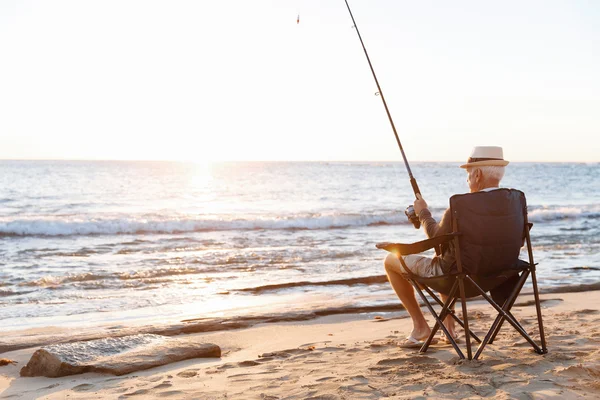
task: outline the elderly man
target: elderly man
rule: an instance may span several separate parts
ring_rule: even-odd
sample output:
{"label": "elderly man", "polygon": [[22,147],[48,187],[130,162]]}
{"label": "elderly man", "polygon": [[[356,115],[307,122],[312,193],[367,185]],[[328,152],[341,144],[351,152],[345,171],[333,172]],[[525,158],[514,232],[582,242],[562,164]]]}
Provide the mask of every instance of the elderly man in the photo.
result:
{"label": "elderly man", "polygon": [[[410,335],[399,346],[405,348],[420,348],[431,332],[415,296],[414,290],[410,283],[401,276],[403,269],[401,262],[395,254],[390,253],[385,260],[385,268],[389,281],[399,298],[413,320],[413,329]],[[467,163],[459,167],[466,169],[467,175],[467,183],[471,192],[497,190],[504,175],[505,166],[510,162],[504,160],[502,148],[494,146],[479,146],[474,148]],[[442,275],[455,263],[453,252],[442,249],[442,255],[431,258],[417,255],[403,256],[406,265],[412,273],[424,277],[430,277]],[[430,238],[452,232],[450,209],[446,210],[439,224],[433,218],[426,202],[418,193],[417,198],[414,202],[414,209],[428,237]],[[443,322],[452,336],[457,338],[453,317],[449,316]],[[442,300],[446,301],[446,296],[441,294]]]}

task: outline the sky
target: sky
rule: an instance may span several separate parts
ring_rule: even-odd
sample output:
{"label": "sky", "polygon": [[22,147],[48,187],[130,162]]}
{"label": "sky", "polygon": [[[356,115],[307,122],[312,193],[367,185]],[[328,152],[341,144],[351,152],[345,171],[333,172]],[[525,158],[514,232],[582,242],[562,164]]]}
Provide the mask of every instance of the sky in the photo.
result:
{"label": "sky", "polygon": [[[0,159],[88,159],[214,161],[233,160],[305,161],[400,161],[401,156],[344,0],[236,0],[154,1],[150,0],[50,1],[1,0],[0,5]],[[600,1],[467,1],[349,0],[409,161],[464,161],[474,145],[503,146],[506,160],[600,162]]]}

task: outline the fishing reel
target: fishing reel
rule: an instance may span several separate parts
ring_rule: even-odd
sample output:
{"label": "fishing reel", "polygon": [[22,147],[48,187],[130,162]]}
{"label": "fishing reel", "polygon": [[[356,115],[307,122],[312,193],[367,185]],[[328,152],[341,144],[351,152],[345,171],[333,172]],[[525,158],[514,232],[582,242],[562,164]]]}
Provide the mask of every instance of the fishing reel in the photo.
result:
{"label": "fishing reel", "polygon": [[415,229],[419,229],[421,225],[419,218],[416,213],[414,209],[413,205],[409,205],[405,210],[405,214],[410,222],[412,223],[415,228]]}

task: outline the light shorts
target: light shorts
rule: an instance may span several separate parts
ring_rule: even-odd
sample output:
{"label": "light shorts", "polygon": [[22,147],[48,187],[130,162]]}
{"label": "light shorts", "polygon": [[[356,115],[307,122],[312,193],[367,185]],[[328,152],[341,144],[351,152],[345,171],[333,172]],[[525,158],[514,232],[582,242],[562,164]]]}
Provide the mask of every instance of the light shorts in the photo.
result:
{"label": "light shorts", "polygon": [[[441,265],[442,260],[438,257],[433,258],[417,255],[408,255],[403,257],[405,264],[412,273],[421,277],[432,277],[444,275]],[[402,264],[400,262],[389,265],[386,267],[397,273],[405,273]]]}

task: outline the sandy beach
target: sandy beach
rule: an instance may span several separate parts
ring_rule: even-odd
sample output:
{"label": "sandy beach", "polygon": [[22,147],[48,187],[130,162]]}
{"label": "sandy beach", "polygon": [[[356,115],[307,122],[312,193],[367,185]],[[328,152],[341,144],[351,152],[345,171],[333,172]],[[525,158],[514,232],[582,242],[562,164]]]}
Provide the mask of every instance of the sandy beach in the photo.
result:
{"label": "sandy beach", "polygon": [[[250,328],[210,333],[187,335],[206,342],[218,344],[224,353],[221,359],[197,359],[184,361],[118,377],[93,373],[56,378],[24,378],[19,376],[19,369],[27,363],[36,347],[1,354],[18,364],[1,367],[0,398],[23,399],[91,399],[114,398],[251,399],[372,399],[387,397],[403,399],[430,398],[476,398],[489,397],[502,399],[597,398],[600,392],[600,291],[542,295],[549,354],[538,356],[517,333],[505,327],[496,343],[487,347],[479,361],[458,360],[452,348],[441,341],[425,354],[398,348],[396,343],[410,331],[411,323],[404,312],[328,316],[303,322],[261,324]],[[534,308],[529,295],[520,296],[513,310],[525,327],[536,335]],[[476,333],[483,332],[492,320],[492,308],[479,301],[470,302]]]}

